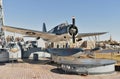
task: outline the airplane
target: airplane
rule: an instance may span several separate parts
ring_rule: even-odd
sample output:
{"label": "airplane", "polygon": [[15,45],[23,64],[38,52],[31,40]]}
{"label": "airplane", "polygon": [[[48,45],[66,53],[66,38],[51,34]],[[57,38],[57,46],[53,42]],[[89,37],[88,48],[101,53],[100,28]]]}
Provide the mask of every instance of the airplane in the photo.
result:
{"label": "airplane", "polygon": [[[50,42],[65,41],[72,38],[73,43],[75,43],[77,41],[81,41],[82,39],[82,37],[95,36],[105,34],[108,32],[103,32],[89,33],[78,33],[78,29],[76,25],[75,24],[75,17],[73,17],[72,20],[72,24],[63,23],[59,25],[58,25],[49,31],[46,30],[46,27],[44,22],[43,25],[43,31],[32,30],[28,29],[20,28],[9,26],[3,26],[2,29],[4,29],[6,31],[18,33],[24,35],[26,35],[32,37],[36,37],[37,39],[41,38],[45,40],[46,41]],[[77,40],[75,39],[76,37],[77,39]]]}
{"label": "airplane", "polygon": [[[9,26],[3,26],[2,29],[6,31],[18,33],[24,35],[31,37],[36,37],[38,39],[42,38],[44,40],[48,42],[52,42],[67,41],[68,39],[72,39],[72,42],[75,43],[76,41],[81,41],[82,39],[82,37],[94,36],[106,34],[108,32],[104,32],[88,33],[78,33],[78,29],[76,25],[75,24],[75,17],[72,17],[72,24],[63,23],[59,25],[58,25],[49,31],[47,31],[45,23],[43,23],[43,31],[40,31],[28,29],[20,28]],[[83,49],[79,48],[78,48],[47,48],[48,53],[63,56],[74,56],[72,55],[79,56],[81,53],[82,55]],[[71,50],[70,54],[68,51],[70,51]],[[76,39],[77,37],[77,40]]]}

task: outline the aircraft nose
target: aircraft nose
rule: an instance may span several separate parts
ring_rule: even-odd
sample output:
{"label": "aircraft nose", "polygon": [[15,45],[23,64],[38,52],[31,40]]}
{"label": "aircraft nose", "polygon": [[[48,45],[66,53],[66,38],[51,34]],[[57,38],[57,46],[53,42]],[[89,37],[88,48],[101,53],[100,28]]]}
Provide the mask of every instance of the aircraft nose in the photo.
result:
{"label": "aircraft nose", "polygon": [[69,33],[72,37],[73,43],[75,43],[75,36],[77,35],[78,31],[78,29],[75,25],[75,17],[73,17],[72,20],[72,24],[69,29]]}

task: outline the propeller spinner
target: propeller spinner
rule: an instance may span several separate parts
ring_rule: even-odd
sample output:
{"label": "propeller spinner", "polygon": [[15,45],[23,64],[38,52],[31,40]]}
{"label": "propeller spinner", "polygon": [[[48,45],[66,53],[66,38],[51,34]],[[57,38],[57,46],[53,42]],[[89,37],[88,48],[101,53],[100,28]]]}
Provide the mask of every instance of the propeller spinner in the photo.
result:
{"label": "propeller spinner", "polygon": [[78,29],[75,25],[75,17],[73,17],[72,20],[72,24],[69,29],[69,34],[72,36],[72,40],[74,44],[75,42],[75,36],[77,35],[78,31]]}

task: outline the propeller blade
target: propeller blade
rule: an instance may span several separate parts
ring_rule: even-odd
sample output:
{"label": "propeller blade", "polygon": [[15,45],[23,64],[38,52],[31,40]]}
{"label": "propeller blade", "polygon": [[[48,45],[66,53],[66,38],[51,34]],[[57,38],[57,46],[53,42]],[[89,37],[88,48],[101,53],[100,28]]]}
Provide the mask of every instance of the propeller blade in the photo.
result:
{"label": "propeller blade", "polygon": [[75,35],[73,33],[72,38],[73,43],[75,43]]}
{"label": "propeller blade", "polygon": [[73,15],[72,20],[72,24],[74,28],[75,25],[75,17]]}

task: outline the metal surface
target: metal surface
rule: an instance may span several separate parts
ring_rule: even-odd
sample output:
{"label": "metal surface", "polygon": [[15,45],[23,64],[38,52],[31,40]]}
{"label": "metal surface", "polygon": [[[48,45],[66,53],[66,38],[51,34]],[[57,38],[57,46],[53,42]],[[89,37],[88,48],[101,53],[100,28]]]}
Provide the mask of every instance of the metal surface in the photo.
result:
{"label": "metal surface", "polygon": [[8,62],[9,60],[9,54],[7,50],[8,49],[0,49],[0,62]]}
{"label": "metal surface", "polygon": [[115,71],[115,65],[116,61],[112,60],[104,59],[78,59],[70,60],[66,60],[62,59],[64,60],[59,61],[59,64],[61,64],[61,69],[65,71],[66,72],[72,72],[80,74],[100,74],[111,73]]}
{"label": "metal surface", "polygon": [[61,60],[60,64],[61,63],[65,64],[78,65],[82,65],[89,66],[87,65],[92,66],[99,66],[104,65],[113,64],[117,61],[106,59],[75,59],[73,60]]}
{"label": "metal surface", "polygon": [[48,52],[55,55],[60,56],[71,56],[77,54],[77,53],[82,54],[83,50],[84,49],[78,48],[51,48],[47,49]]}

